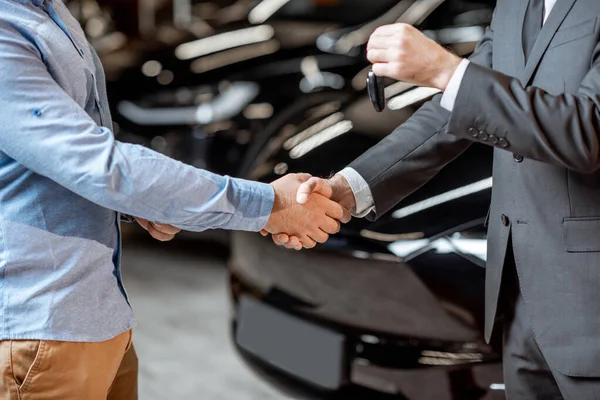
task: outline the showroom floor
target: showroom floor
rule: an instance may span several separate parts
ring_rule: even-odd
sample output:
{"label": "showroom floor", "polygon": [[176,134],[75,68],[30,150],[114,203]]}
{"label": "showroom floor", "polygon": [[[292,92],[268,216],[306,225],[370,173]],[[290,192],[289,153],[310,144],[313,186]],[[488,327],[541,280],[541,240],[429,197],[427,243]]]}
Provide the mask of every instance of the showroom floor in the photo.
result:
{"label": "showroom floor", "polygon": [[221,247],[200,242],[178,239],[171,243],[130,240],[124,239],[123,271],[126,287],[138,320],[134,338],[140,362],[140,400],[163,400],[167,399],[190,400],[281,400],[292,399],[262,381],[242,364],[234,352],[228,336],[228,298],[226,288],[226,259]]}

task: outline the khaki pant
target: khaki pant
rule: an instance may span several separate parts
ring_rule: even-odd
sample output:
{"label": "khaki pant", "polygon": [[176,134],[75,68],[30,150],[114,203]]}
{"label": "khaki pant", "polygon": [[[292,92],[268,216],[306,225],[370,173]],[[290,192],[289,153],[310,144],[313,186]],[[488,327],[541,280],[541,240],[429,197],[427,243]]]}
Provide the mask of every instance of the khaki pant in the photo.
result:
{"label": "khaki pant", "polygon": [[137,385],[138,363],[137,356],[131,342],[131,330],[110,340],[97,343],[84,343],[30,340],[21,341],[17,340],[0,341],[0,400],[137,400]]}

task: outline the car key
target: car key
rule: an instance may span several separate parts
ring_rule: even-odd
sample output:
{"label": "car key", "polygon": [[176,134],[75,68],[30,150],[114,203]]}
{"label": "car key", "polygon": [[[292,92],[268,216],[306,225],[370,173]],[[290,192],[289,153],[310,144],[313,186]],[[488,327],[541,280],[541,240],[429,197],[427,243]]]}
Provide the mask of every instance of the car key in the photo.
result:
{"label": "car key", "polygon": [[385,108],[386,104],[385,93],[383,82],[383,78],[377,76],[371,69],[368,74],[367,81],[367,87],[369,96],[372,103],[374,107],[377,112],[382,112]]}

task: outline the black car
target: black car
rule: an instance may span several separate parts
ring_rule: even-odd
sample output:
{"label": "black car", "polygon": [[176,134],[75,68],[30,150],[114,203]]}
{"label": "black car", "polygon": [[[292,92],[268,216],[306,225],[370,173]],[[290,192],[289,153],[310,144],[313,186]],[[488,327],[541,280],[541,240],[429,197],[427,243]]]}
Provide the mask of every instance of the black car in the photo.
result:
{"label": "black car", "polygon": [[[232,240],[231,291],[234,302],[232,330],[236,346],[253,367],[272,376],[285,378],[283,386],[308,388],[326,396],[367,399],[376,398],[445,399],[504,398],[500,355],[482,340],[486,249],[485,221],[491,194],[491,149],[476,144],[429,182],[377,221],[354,220],[328,242],[312,251],[294,252],[277,247],[268,239],[252,233],[235,233]],[[434,90],[387,82],[388,109],[380,114],[375,113],[363,88],[357,88],[355,93],[324,93],[286,112],[285,117],[272,122],[250,147],[241,172],[243,177],[269,182],[289,172],[308,172],[317,176],[327,176],[339,170],[406,120]],[[413,1],[401,15],[401,21],[411,9],[432,7],[413,22],[433,37],[454,47],[456,52],[469,53],[482,30],[494,4],[457,1]],[[342,32],[329,32],[325,51],[334,51],[336,42],[355,31],[348,29]],[[356,77],[367,77],[363,69]]]}
{"label": "black car", "polygon": [[[484,222],[491,195],[491,149],[476,145],[378,221],[354,220],[328,242],[311,251],[297,253],[279,248],[258,234],[235,233],[231,240],[231,291],[233,299],[233,340],[248,363],[286,387],[344,399],[374,399],[383,398],[440,399],[503,398],[500,356],[482,340],[486,233]],[[411,23],[462,56],[470,53],[490,19],[495,0],[373,0],[367,3],[357,0],[284,0],[240,1],[192,1],[204,23],[205,32],[157,26],[155,39],[132,39],[119,50],[101,52],[112,80],[108,87],[121,140],[138,141],[188,163],[222,173],[269,182],[288,172],[307,172],[323,177],[339,170],[406,120],[434,91],[397,82],[386,82],[387,111],[376,114],[367,96],[365,83],[369,67],[365,57],[365,44],[375,27],[397,21]],[[226,47],[222,40],[252,34],[258,41]],[[223,47],[204,55],[204,48],[221,43]],[[159,10],[157,22],[171,17],[167,11]]]}

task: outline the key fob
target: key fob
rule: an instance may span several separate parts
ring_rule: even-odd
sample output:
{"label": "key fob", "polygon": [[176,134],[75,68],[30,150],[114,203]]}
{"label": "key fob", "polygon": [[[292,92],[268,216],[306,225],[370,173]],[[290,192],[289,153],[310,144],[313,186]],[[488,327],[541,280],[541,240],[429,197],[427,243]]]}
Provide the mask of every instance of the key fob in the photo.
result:
{"label": "key fob", "polygon": [[385,108],[386,104],[385,93],[383,83],[383,78],[378,77],[371,69],[368,74],[367,81],[367,88],[370,99],[374,107],[377,112],[382,112]]}

